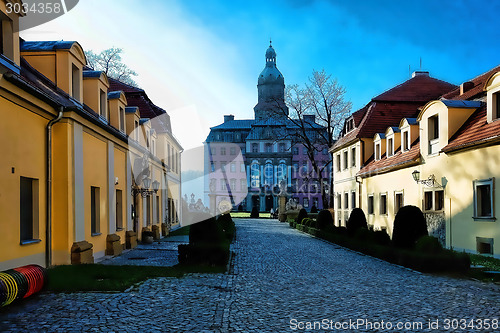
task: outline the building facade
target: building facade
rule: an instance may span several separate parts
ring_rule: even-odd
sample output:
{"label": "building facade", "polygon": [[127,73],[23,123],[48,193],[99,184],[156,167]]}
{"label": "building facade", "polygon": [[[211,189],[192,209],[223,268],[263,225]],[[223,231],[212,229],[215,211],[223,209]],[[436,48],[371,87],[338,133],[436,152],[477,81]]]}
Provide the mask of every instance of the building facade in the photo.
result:
{"label": "building facade", "polygon": [[[2,117],[0,139],[3,143],[1,167],[9,172],[0,176],[0,228],[4,237],[0,245],[0,270],[31,264],[46,266],[76,262],[75,251],[86,250],[86,263],[107,255],[113,255],[136,236],[140,239],[142,230],[158,230],[171,213],[171,223],[177,223],[179,216],[177,206],[169,209],[168,201],[180,199],[180,194],[169,188],[169,181],[178,182],[180,178],[180,153],[182,149],[168,127],[155,127],[147,120],[151,115],[141,113],[143,105],[130,100],[125,89],[113,89],[113,83],[104,73],[87,69],[85,55],[82,48],[76,41],[32,42],[20,40],[18,30],[19,14],[7,12],[4,1],[0,1],[3,27],[11,27],[2,29],[2,53],[0,57],[0,113]],[[142,169],[133,167],[137,160],[142,162]],[[165,147],[170,142],[172,149],[169,156]],[[114,243],[115,248],[109,248],[110,241]]]}
{"label": "building facade", "polygon": [[496,218],[497,210],[500,200],[496,193],[495,182],[499,175],[497,166],[500,140],[500,103],[500,66],[491,70],[444,93],[424,105],[415,113],[396,119],[373,135],[372,155],[355,174],[360,186],[359,204],[367,216],[368,223],[376,229],[385,229],[391,235],[394,218],[399,208],[406,205],[418,206],[426,217],[429,233],[440,239],[443,245],[456,250],[491,255],[500,258],[500,228]]}
{"label": "building facade", "polygon": [[[283,76],[276,66],[276,53],[271,44],[266,52],[265,68],[258,77],[258,102],[254,108],[255,119],[235,120],[233,115],[226,115],[222,124],[212,127],[205,143],[205,202],[210,202],[217,207],[221,201],[230,202],[234,209],[251,210],[256,207],[261,211],[277,210],[278,204],[278,194],[284,190],[289,198],[293,198],[300,204],[309,210],[314,206],[319,209],[323,208],[318,177],[313,171],[311,163],[304,151],[305,147],[297,140],[295,134],[299,129],[296,122],[289,117],[289,111],[284,98],[285,85]],[[323,167],[322,176],[325,183],[329,184],[330,174],[330,156],[325,145],[318,143],[315,147],[315,160]],[[304,119],[313,137],[317,131],[325,131],[324,127],[317,123],[313,115],[307,115]]]}

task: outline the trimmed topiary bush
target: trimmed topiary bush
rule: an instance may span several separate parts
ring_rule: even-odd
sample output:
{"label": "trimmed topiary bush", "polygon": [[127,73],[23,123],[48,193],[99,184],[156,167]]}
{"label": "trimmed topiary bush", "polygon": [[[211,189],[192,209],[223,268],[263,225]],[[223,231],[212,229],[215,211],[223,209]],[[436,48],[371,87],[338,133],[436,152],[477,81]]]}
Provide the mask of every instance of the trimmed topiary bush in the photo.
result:
{"label": "trimmed topiary bush", "polygon": [[440,252],[442,252],[443,248],[441,244],[438,239],[432,236],[423,236],[417,240],[415,247],[415,250],[418,252],[432,254],[436,254]]}
{"label": "trimmed topiary bush", "polygon": [[250,218],[259,218],[259,211],[257,207],[253,207],[250,215]]}
{"label": "trimmed topiary bush", "polygon": [[307,211],[303,208],[299,211],[299,213],[296,221],[300,224],[302,224],[302,221],[303,219],[308,217]]}
{"label": "trimmed topiary bush", "polygon": [[357,229],[361,228],[368,229],[365,215],[362,209],[358,208],[354,208],[352,211],[346,224],[347,231],[350,236],[354,236],[357,230]]}
{"label": "trimmed topiary bush", "polygon": [[373,240],[376,244],[385,246],[389,246],[391,242],[390,236],[389,236],[385,230],[379,230],[373,232]]}
{"label": "trimmed topiary bush", "polygon": [[232,241],[233,238],[236,230],[235,225],[229,213],[221,215],[217,218],[217,223],[219,224],[223,231],[225,235],[227,240]]}
{"label": "trimmed topiary bush", "polygon": [[392,241],[395,247],[412,249],[414,248],[417,240],[422,237],[428,235],[426,220],[422,212],[418,207],[409,205],[410,206],[405,206],[399,209],[394,221],[394,227]]}
{"label": "trimmed topiary bush", "polygon": [[333,224],[333,218],[329,210],[321,210],[318,214],[317,221],[317,225],[318,229],[327,231],[328,229],[332,230]]}

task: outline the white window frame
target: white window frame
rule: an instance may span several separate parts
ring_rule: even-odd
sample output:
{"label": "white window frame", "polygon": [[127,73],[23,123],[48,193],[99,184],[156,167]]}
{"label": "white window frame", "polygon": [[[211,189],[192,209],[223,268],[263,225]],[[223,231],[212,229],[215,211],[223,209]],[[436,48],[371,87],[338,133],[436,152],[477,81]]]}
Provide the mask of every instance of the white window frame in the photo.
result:
{"label": "white window frame", "polygon": [[[490,179],[474,180],[473,183],[473,202],[474,214],[473,218],[476,220],[487,220],[492,221],[496,220],[495,216],[494,197],[494,193],[495,189],[494,184],[495,178],[488,178]],[[490,186],[490,198],[489,196],[491,211],[490,215],[486,216],[478,216],[478,193],[477,188],[480,186]]]}

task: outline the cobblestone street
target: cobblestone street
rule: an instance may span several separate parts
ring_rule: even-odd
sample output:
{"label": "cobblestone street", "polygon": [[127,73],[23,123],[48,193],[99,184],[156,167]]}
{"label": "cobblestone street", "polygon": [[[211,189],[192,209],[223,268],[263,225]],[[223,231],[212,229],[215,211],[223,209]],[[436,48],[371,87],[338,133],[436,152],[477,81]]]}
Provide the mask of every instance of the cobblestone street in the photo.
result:
{"label": "cobblestone street", "polygon": [[[344,324],[344,328],[332,326],[315,331],[329,331],[371,332],[369,325],[346,326],[350,320],[365,319],[375,327],[383,321],[386,326],[375,331],[455,332],[461,329],[445,329],[446,319],[498,319],[500,312],[500,291],[497,285],[422,274],[350,251],[311,237],[274,220],[236,219],[237,234],[233,249],[234,253],[231,271],[227,274],[195,274],[179,278],[161,278],[148,280],[134,289],[121,293],[42,294],[0,311],[0,332],[36,331],[59,332],[137,332],[286,332],[312,321],[328,320],[329,325]],[[423,324],[412,329],[396,328],[397,323],[416,323]],[[439,319],[438,327],[429,328],[429,321],[434,322]],[[499,328],[491,328],[479,332],[499,332]],[[470,326],[462,332],[474,332]],[[390,322],[392,329],[386,327]]]}

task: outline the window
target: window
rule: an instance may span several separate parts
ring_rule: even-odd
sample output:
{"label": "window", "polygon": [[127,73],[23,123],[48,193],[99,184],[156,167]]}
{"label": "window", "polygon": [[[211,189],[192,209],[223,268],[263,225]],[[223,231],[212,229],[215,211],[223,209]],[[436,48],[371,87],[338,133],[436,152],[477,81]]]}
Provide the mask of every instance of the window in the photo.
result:
{"label": "window", "polygon": [[400,208],[402,208],[404,204],[403,201],[403,192],[399,192],[395,193],[394,213],[395,214],[397,214]]}
{"label": "window", "polygon": [[296,176],[298,174],[299,170],[299,164],[295,162],[295,163],[292,164],[293,172]]}
{"label": "window", "polygon": [[494,254],[493,249],[493,238],[490,238],[476,237],[476,244],[477,252],[480,254]]}
{"label": "window", "polygon": [[318,198],[313,198],[313,206],[317,208],[319,207],[318,204]]}
{"label": "window", "polygon": [[156,216],[155,214],[156,223],[160,223],[161,222],[160,209],[160,199],[159,195],[157,195],[155,196],[156,200]]}
{"label": "window", "polygon": [[280,153],[284,153],[285,151],[285,143],[279,143],[279,151]]}
{"label": "window", "polygon": [[436,190],[434,191],[425,191],[424,194],[424,210],[427,211],[439,211],[444,209],[444,191],[442,190]]}
{"label": "window", "polygon": [[136,141],[140,140],[139,139],[139,122],[137,121],[135,121],[134,132],[134,136]]}
{"label": "window", "polygon": [[255,163],[251,165],[251,186],[252,188],[256,188],[260,187],[260,168],[258,163]]}
{"label": "window", "polygon": [[236,147],[230,147],[230,155],[236,155]]}
{"label": "window", "polygon": [[368,198],[368,214],[374,214],[374,197],[373,195],[369,195]]}
{"label": "window", "polygon": [[225,179],[220,179],[220,187],[222,191],[226,191],[227,190],[226,183]]}
{"label": "window", "polygon": [[216,155],[216,149],[214,148],[210,148],[210,154],[212,155]]}
{"label": "window", "polygon": [[337,208],[340,209],[342,208],[341,201],[341,195],[339,194],[337,194]]}
{"label": "window", "polygon": [[341,170],[341,161],[340,154],[337,154],[337,159],[336,157],[337,163],[337,172],[340,172]]}
{"label": "window", "polygon": [[388,156],[390,156],[394,155],[393,146],[393,138],[389,138],[388,141],[388,146],[387,148],[388,152]]}
{"label": "window", "polygon": [[225,147],[221,147],[220,149],[221,153],[221,155],[226,155],[226,148]]}
{"label": "window", "polygon": [[303,155],[307,155],[307,148],[305,147],[303,147],[302,152]]}
{"label": "window", "polygon": [[72,64],[72,97],[77,100],[80,101],[81,98],[80,93],[80,87],[81,77],[80,70],[76,65]]}
{"label": "window", "polygon": [[125,111],[123,107],[120,107],[119,110],[119,130],[123,132],[125,132]]}
{"label": "window", "polygon": [[403,151],[408,151],[410,149],[409,142],[409,131],[404,131],[403,134]]}
{"label": "window", "polygon": [[146,225],[148,226],[152,224],[151,209],[151,196],[147,196],[146,199]]}
{"label": "window", "polygon": [[494,114],[494,119],[499,119],[500,117],[500,93],[494,93],[493,95],[493,99],[494,107],[496,108]]}
{"label": "window", "polygon": [[265,166],[264,171],[264,184],[269,186],[273,185],[273,180],[274,182],[273,175],[274,171],[273,169],[273,165],[269,163],[268,162]]}
{"label": "window", "polygon": [[385,194],[380,194],[380,214],[383,215],[387,215],[387,195]]}
{"label": "window", "polygon": [[231,162],[230,165],[230,172],[234,173],[235,171],[236,173],[236,166],[235,162]]}
{"label": "window", "polygon": [[348,167],[348,151],[344,151],[343,155],[344,157],[344,169],[347,169]]}
{"label": "window", "polygon": [[305,174],[306,173],[308,172],[308,165],[307,161],[304,160],[302,163],[302,168]]}
{"label": "window", "polygon": [[375,146],[375,160],[380,160],[381,158],[381,147],[380,143],[376,143]]}
{"label": "window", "polygon": [[105,92],[101,89],[100,92],[100,96],[99,100],[100,104],[99,109],[99,114],[103,119],[107,119],[107,97]]}
{"label": "window", "polygon": [[240,172],[245,172],[245,166],[244,162],[240,162]]}
{"label": "window", "polygon": [[116,230],[122,230],[123,228],[123,197],[122,190],[117,189],[116,192],[116,210],[115,214],[116,224]]}
{"label": "window", "polygon": [[253,153],[257,153],[259,149],[258,147],[258,143],[252,143],[252,151]]}
{"label": "window", "polygon": [[354,128],[354,121],[352,117],[351,119],[349,119],[346,123],[346,133],[352,131]]}
{"label": "window", "polygon": [[156,153],[156,141],[154,140],[152,140],[151,147],[151,152],[154,156]]}
{"label": "window", "polygon": [[215,162],[211,162],[210,165],[211,163],[211,172],[215,172]]}
{"label": "window", "polygon": [[438,153],[439,139],[439,121],[438,114],[434,116],[429,118],[428,121],[428,127],[429,149],[429,154],[434,154]]}
{"label": "window", "polygon": [[494,178],[483,180],[476,180],[473,182],[474,190],[474,218],[494,218],[493,193],[493,188]]}
{"label": "window", "polygon": [[228,163],[224,162],[220,162],[221,164],[221,169],[224,173],[226,170],[226,164]]}
{"label": "window", "polygon": [[20,238],[21,244],[24,242],[33,240],[38,238],[39,212],[39,200],[38,179],[27,178],[25,177],[20,177]]}
{"label": "window", "polygon": [[356,166],[356,148],[352,148],[351,151],[351,166],[354,167]]}
{"label": "window", "polygon": [[293,147],[292,152],[293,155],[298,155],[299,153],[299,148],[297,147]]}
{"label": "window", "polygon": [[245,191],[247,187],[247,184],[246,179],[241,179],[240,182],[240,187],[241,191]]}
{"label": "window", "polygon": [[221,141],[222,139],[222,134],[218,133],[216,136],[216,140],[218,141]]}
{"label": "window", "polygon": [[304,208],[308,208],[309,206],[309,199],[307,198],[303,198],[303,206]]}
{"label": "window", "polygon": [[236,191],[236,179],[231,179],[230,182],[230,187],[231,191]]}
{"label": "window", "polygon": [[351,201],[352,209],[356,208],[356,191],[352,191],[351,194]]}
{"label": "window", "polygon": [[347,192],[345,193],[344,194],[344,208],[347,209],[349,208],[349,196]]}
{"label": "window", "polygon": [[277,171],[277,182],[278,184],[283,180],[286,178],[287,167],[286,164],[282,163],[281,162],[278,166]]}
{"label": "window", "polygon": [[268,153],[272,153],[273,151],[273,147],[271,143],[266,143],[265,146],[265,152]]}
{"label": "window", "polygon": [[98,187],[91,187],[91,234],[94,235],[98,235],[100,231],[100,188]]}

